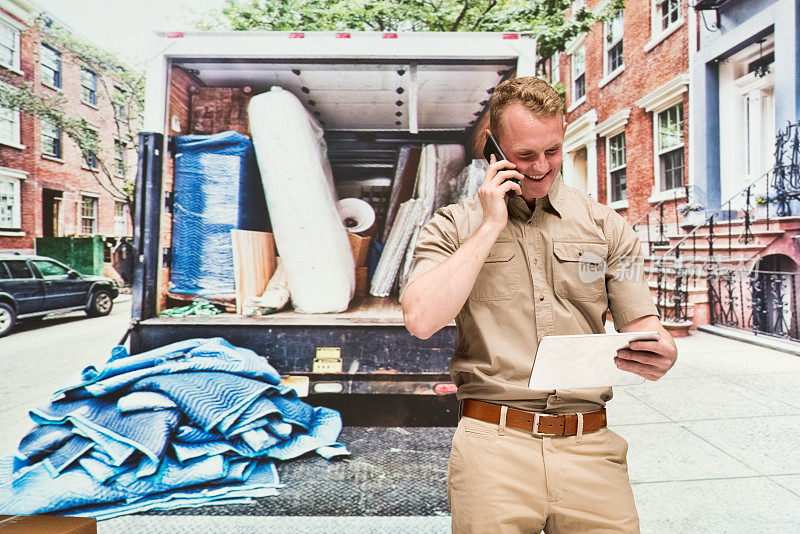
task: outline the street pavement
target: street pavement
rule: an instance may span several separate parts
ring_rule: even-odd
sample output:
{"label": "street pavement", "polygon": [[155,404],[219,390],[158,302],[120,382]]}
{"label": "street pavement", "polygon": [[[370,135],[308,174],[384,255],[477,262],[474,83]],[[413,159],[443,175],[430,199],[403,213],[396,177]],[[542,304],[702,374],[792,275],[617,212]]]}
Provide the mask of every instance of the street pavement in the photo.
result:
{"label": "street pavement", "polygon": [[[643,533],[800,533],[800,357],[702,332],[695,332],[687,338],[678,339],[679,361],[661,381],[617,388],[608,408],[610,427],[629,441],[629,470]],[[347,460],[330,463],[317,457],[306,457],[280,465],[282,479],[287,485],[279,496],[257,499],[251,504],[203,507],[126,516],[99,523],[100,534],[139,533],[249,533],[280,529],[295,532],[449,532],[446,499],[446,463],[453,427],[346,427],[341,437],[354,454]],[[47,401],[49,393],[74,380],[86,364],[101,365],[126,328],[130,304],[119,303],[107,319],[60,319],[48,326],[31,327],[0,340],[0,454],[11,453],[31,424],[24,416],[28,408]]]}

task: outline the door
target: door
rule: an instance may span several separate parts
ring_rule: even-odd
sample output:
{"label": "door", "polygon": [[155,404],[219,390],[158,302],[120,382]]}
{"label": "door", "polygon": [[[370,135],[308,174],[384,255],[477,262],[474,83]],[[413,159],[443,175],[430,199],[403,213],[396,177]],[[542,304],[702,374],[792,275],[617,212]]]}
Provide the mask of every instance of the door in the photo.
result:
{"label": "door", "polygon": [[39,260],[31,260],[44,283],[44,309],[52,310],[85,305],[87,300],[89,282],[80,277],[70,278],[70,268],[52,260]]}
{"label": "door", "polygon": [[44,288],[43,281],[35,277],[34,273],[26,260],[6,260],[0,263],[0,291],[8,293],[16,300],[18,308],[18,315],[42,311],[44,302]]}

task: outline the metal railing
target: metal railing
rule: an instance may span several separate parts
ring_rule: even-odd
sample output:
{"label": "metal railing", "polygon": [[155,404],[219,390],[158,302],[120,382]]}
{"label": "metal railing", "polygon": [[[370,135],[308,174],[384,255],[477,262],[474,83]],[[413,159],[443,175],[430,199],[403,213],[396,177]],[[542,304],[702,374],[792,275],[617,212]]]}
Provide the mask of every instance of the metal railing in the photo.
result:
{"label": "metal railing", "polygon": [[[760,251],[748,255],[747,245],[755,241],[753,226],[755,220],[763,221],[769,231],[771,221],[776,217],[787,217],[800,212],[800,122],[788,124],[786,128],[777,133],[773,168],[743,188],[716,209],[705,212],[705,218],[686,233],[678,242],[658,254],[655,264],[658,309],[662,320],[672,322],[688,321],[689,285],[694,286],[699,275],[704,272],[708,281],[709,304],[712,324],[733,324],[733,303],[738,297],[740,308],[744,301],[731,292],[729,280],[736,276],[741,282],[742,276],[733,273],[749,272]],[[763,326],[772,322],[772,316],[759,315],[760,302],[776,302],[769,294],[769,283],[756,281],[749,286],[756,295],[749,300],[752,310],[746,315],[743,308],[739,316],[749,318],[746,322],[736,321],[739,328],[782,335],[777,331],[796,332],[788,323],[783,331],[773,324],[770,329]],[[669,239],[664,233],[663,202],[654,207],[636,222],[646,219],[650,238],[650,212],[658,210],[658,239],[650,243],[650,256],[656,245],[668,246]],[[797,291],[792,289],[793,300],[786,305],[796,326],[797,308]],[[720,226],[727,227],[723,235],[714,232]],[[734,221],[737,225],[741,224],[741,233],[734,232]],[[698,248],[707,249],[705,256],[698,254]],[[699,234],[700,228],[707,228],[707,233]],[[676,227],[680,230],[680,223],[676,221]],[[741,252],[740,256],[734,256],[734,252]]]}

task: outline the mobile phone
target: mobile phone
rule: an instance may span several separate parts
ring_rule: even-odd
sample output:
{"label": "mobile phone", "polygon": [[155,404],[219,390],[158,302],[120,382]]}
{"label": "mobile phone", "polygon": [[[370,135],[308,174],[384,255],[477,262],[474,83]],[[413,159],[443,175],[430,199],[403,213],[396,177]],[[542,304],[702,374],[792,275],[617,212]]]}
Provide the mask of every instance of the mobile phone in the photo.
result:
{"label": "mobile phone", "polygon": [[[494,154],[496,158],[496,161],[504,160],[508,161],[508,160],[500,148],[496,140],[491,133],[489,134],[483,150],[484,158],[491,164],[491,155]],[[513,178],[509,178],[504,181],[513,181],[519,184],[520,180]],[[506,193],[510,196],[514,196],[516,193],[510,190]]]}

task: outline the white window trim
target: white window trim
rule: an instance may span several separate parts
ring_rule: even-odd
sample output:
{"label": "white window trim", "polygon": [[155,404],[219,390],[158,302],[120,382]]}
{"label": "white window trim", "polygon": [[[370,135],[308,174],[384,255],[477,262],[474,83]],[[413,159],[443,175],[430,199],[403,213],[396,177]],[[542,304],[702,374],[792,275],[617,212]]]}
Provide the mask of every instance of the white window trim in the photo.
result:
{"label": "white window trim", "polygon": [[623,51],[624,49],[624,10],[619,11],[622,15],[622,32],[619,39],[611,43],[608,42],[608,22],[603,23],[603,69],[604,77],[600,86],[607,84],[612,79],[618,75],[624,68],[625,64],[623,54],[623,62],[618,68],[613,71],[609,72],[608,67],[608,50],[619,42],[623,42]]}
{"label": "white window trim", "polygon": [[551,83],[555,84],[560,82],[560,52],[555,52],[551,58]]}
{"label": "white window trim", "polygon": [[24,73],[21,69],[21,33],[27,28],[15,20],[0,13],[0,23],[8,27],[16,32],[16,54],[15,59],[12,65],[0,64],[0,67],[20,75],[24,75]]}
{"label": "white window trim", "polygon": [[41,83],[42,85],[51,89],[59,92],[63,92],[64,72],[64,68],[63,53],[55,47],[48,44],[43,41],[40,45],[40,68],[44,65],[41,61],[41,48],[47,47],[59,54],[61,66],[59,73],[61,78],[62,87],[55,86],[45,81],[42,76]]}
{"label": "white window trim", "polygon": [[[623,128],[610,133],[605,136],[606,146],[606,187],[607,195],[610,199],[611,193],[611,176],[612,172],[611,165],[611,144],[610,142],[612,138],[625,133],[624,125]],[[621,209],[629,207],[627,197],[626,199],[615,201],[610,201],[606,204],[613,209]],[[627,169],[627,138],[625,138],[625,149],[626,157],[624,167],[619,167]]]}
{"label": "white window trim", "polygon": [[16,134],[15,138],[9,139],[0,139],[0,145],[7,146],[18,149],[23,149],[26,147],[21,144],[21,123],[20,112],[18,109],[8,108],[0,108],[1,109],[10,110],[15,117],[16,127]]}
{"label": "white window trim", "polygon": [[[658,114],[665,110],[678,105],[683,101],[678,101],[660,110],[653,113],[653,133],[654,185],[651,196],[647,199],[650,204],[664,200],[676,198],[678,199],[686,197],[684,185],[676,188],[662,190],[660,180],[660,156],[665,153],[680,149],[685,150],[685,141],[679,144],[666,149],[659,148],[658,133]],[[682,121],[684,129],[686,126],[686,110],[684,105]],[[684,176],[686,172],[686,162],[684,158]]]}
{"label": "white window trim", "polygon": [[[586,50],[582,39],[580,45],[575,48],[570,55],[570,96],[573,101],[571,105],[568,107],[567,112],[571,112],[586,100],[588,86],[587,82],[586,61]],[[574,63],[574,53],[578,51],[578,50],[583,47],[583,70],[582,74],[584,77],[584,94],[577,100],[574,99],[576,74]]]}
{"label": "white window trim", "polygon": [[[87,192],[81,191],[80,196],[80,200],[77,204],[78,215],[77,219],[79,235],[97,235],[99,226],[99,217],[100,213],[99,204],[100,194],[91,192]],[[83,222],[84,218],[82,209],[84,197],[91,198],[95,200],[95,215],[93,219],[93,228],[91,234],[83,234]]]}
{"label": "white window trim", "polygon": [[613,72],[606,76],[598,82],[598,89],[603,87],[612,81],[625,71],[625,64],[624,64]]}
{"label": "white window trim", "polygon": [[2,235],[7,236],[25,236],[24,232],[13,230],[17,229],[21,230],[22,226],[21,219],[21,205],[22,201],[21,194],[21,185],[22,181],[26,180],[29,173],[21,170],[4,167],[0,167],[0,179],[6,181],[10,182],[14,185],[16,201],[12,215],[12,230],[6,230],[2,231]]}
{"label": "white window trim", "polygon": [[[662,191],[660,181],[660,163],[658,145],[658,113],[683,101],[683,93],[688,91],[689,73],[683,73],[670,80],[642,98],[636,101],[635,104],[651,114],[653,134],[653,153],[654,183],[652,195],[648,200],[652,204],[668,198],[673,198],[674,189]],[[684,105],[683,116],[684,129],[688,123],[686,107]],[[678,198],[685,197],[685,191],[678,194]],[[686,161],[684,161],[684,173],[686,170]]]}
{"label": "white window trim", "polygon": [[[631,108],[625,108],[608,117],[607,119],[598,124],[595,130],[598,136],[606,137],[606,186],[607,196],[610,197],[611,186],[610,143],[610,138],[625,132],[626,126],[629,120]],[[625,209],[629,207],[629,202],[627,198],[626,199],[607,203],[609,207],[616,210]],[[627,166],[627,137],[626,139],[626,168]]]}
{"label": "white window trim", "polygon": [[[116,198],[115,199],[114,228],[114,232],[116,236],[125,236],[127,233],[127,201]],[[121,218],[117,218],[116,211],[117,205],[122,205],[122,213]],[[118,224],[124,227],[122,233],[118,232]]]}
{"label": "white window trim", "polygon": [[683,11],[681,7],[681,2],[679,1],[679,19],[663,30],[660,29],[660,19],[656,5],[656,0],[651,0],[651,39],[644,45],[643,49],[646,53],[654,48],[668,37],[684,24],[684,20]]}

